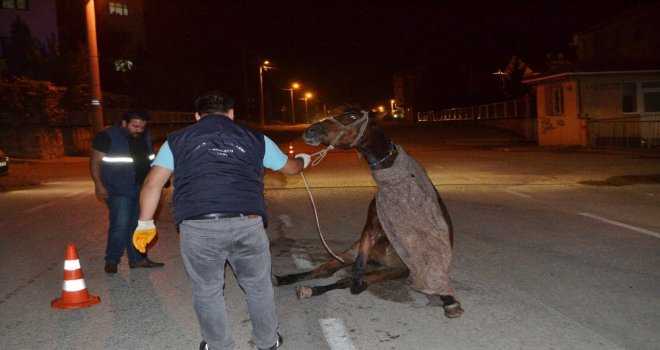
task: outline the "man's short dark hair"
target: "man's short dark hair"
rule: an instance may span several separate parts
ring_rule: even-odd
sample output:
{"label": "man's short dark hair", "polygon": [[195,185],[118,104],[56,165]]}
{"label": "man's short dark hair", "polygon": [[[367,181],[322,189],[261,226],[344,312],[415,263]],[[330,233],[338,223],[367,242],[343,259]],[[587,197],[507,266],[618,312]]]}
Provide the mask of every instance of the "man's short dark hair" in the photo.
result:
{"label": "man's short dark hair", "polygon": [[150,118],[149,114],[145,111],[143,110],[139,110],[133,109],[125,112],[122,118],[123,121],[129,122],[133,119],[137,119],[145,121],[148,121]]}
{"label": "man's short dark hair", "polygon": [[197,113],[201,116],[208,114],[227,114],[230,110],[234,108],[234,103],[233,99],[220,91],[215,90],[207,93],[197,98],[195,102],[195,109]]}

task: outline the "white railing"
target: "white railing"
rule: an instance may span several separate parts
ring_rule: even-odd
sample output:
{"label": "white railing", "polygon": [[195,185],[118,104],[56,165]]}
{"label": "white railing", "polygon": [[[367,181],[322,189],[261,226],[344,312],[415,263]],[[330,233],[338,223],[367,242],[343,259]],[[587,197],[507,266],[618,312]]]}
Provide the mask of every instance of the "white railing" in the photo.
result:
{"label": "white railing", "polygon": [[500,119],[529,117],[533,114],[530,106],[529,97],[519,99],[499,102],[488,104],[453,108],[442,110],[437,112],[433,111],[421,112],[417,112],[417,120],[421,122],[434,121],[465,120]]}
{"label": "white railing", "polygon": [[590,146],[601,148],[655,148],[660,147],[660,119],[650,120],[642,120],[636,117],[633,118],[592,119],[588,121],[588,131]]}

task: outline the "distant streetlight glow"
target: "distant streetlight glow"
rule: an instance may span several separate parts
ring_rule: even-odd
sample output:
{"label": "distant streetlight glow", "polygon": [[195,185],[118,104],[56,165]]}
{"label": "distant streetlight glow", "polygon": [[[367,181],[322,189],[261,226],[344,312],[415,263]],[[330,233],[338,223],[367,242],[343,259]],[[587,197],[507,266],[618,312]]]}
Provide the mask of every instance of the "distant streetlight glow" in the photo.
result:
{"label": "distant streetlight glow", "polygon": [[259,64],[259,71],[260,93],[260,124],[263,125],[265,124],[264,99],[263,76],[263,72],[268,70],[272,68],[269,61],[267,60],[266,60]]}
{"label": "distant streetlight glow", "polygon": [[306,123],[309,124],[308,105],[308,99],[311,99],[313,96],[314,95],[310,92],[306,92],[303,99],[305,103],[305,109]]}

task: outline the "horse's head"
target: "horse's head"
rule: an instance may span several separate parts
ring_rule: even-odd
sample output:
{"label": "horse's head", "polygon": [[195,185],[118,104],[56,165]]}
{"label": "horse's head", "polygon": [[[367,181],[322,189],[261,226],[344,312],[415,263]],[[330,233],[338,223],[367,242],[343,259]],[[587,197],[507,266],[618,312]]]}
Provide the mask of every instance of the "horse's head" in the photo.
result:
{"label": "horse's head", "polygon": [[381,114],[360,110],[349,110],[344,112],[317,122],[311,125],[304,131],[303,136],[304,141],[310,145],[317,146],[322,144],[326,146],[331,145],[336,148],[347,149],[358,145],[369,138],[371,129],[376,126],[375,121]]}

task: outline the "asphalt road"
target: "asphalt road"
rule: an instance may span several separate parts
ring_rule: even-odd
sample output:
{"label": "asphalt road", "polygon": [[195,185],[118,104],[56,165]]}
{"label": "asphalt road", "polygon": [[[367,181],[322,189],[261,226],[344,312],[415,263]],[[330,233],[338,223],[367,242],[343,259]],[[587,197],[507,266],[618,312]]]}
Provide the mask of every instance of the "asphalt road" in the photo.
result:
{"label": "asphalt road", "polygon": [[[375,284],[358,296],[343,289],[302,301],[295,298],[294,285],[276,288],[280,328],[286,349],[657,349],[660,339],[660,160],[657,153],[541,148],[523,144],[505,134],[485,130],[445,129],[405,130],[397,126],[389,133],[425,166],[448,207],[456,230],[455,257],[451,277],[466,314],[452,321],[442,316],[442,308],[412,289],[404,279]],[[171,188],[163,193],[163,203],[157,223],[160,239],[150,252],[151,259],[167,263],[164,269],[131,271],[123,260],[115,277],[102,272],[107,210],[95,200],[86,169],[86,158],[66,158],[52,161],[16,161],[9,176],[0,178],[0,279],[0,349],[196,349],[200,340],[186,276],[178,254],[178,239],[171,215]],[[331,248],[339,252],[358,238],[375,187],[365,163],[352,152],[331,152],[319,165],[304,172],[316,205],[320,226]],[[265,179],[274,274],[298,272],[330,259],[319,240],[315,216],[302,176],[289,177],[269,172]],[[66,244],[76,243],[88,291],[101,297],[101,303],[88,308],[65,310],[50,308],[50,301],[60,296]],[[243,293],[228,269],[226,293],[237,349],[253,349]],[[285,149],[291,141],[296,152],[318,150],[304,145],[294,137],[298,130],[273,130],[272,135]],[[304,283],[310,285],[332,282],[341,272],[332,278]]]}

